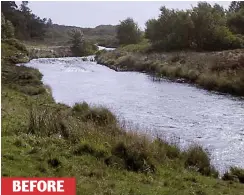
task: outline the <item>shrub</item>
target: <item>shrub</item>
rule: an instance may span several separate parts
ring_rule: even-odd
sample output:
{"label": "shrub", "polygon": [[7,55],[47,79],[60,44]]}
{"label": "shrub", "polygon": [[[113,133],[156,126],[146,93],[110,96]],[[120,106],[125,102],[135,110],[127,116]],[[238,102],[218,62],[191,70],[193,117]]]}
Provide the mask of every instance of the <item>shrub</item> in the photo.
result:
{"label": "shrub", "polygon": [[190,78],[190,81],[194,81],[197,80],[198,76],[199,76],[199,72],[197,70],[193,70],[191,69],[189,70],[187,76],[189,80]]}
{"label": "shrub", "polygon": [[89,105],[85,102],[82,103],[78,104],[80,103],[75,103],[75,104],[72,109],[74,112],[82,112],[90,110],[89,109]]}
{"label": "shrub", "polygon": [[90,120],[91,120],[96,123],[100,125],[105,125],[112,124],[116,123],[116,116],[106,108],[100,107],[94,107],[96,108],[92,108],[88,114],[86,116],[87,119]]}
{"label": "shrub", "polygon": [[19,87],[19,90],[24,93],[28,95],[34,96],[32,95],[38,95],[42,94],[46,92],[46,89],[44,87],[40,86],[41,87],[34,86],[30,86],[26,85],[28,86],[23,86]]}
{"label": "shrub", "polygon": [[89,143],[85,141],[83,141],[76,146],[75,147],[73,151],[74,154],[76,155],[89,154],[95,157],[100,158],[106,157],[108,155],[108,151],[106,149],[103,145],[99,145],[92,143],[89,142]]}
{"label": "shrub", "polygon": [[128,145],[124,144],[126,143],[120,142],[113,147],[112,152],[113,156],[115,156],[116,157],[111,157],[105,161],[107,162],[114,163],[114,161],[110,159],[118,159],[118,157],[121,165],[121,159],[123,160],[123,164],[127,170],[138,172],[154,172],[156,168],[154,164],[153,162],[152,164],[152,158],[148,152],[142,148],[143,146],[138,143]]}
{"label": "shrub", "polygon": [[204,87],[205,88],[209,90],[212,90],[216,88],[216,86],[217,76],[210,73],[202,73],[204,74],[200,74],[197,80],[197,83]]}
{"label": "shrub", "polygon": [[49,158],[51,159],[47,159],[49,160],[47,161],[50,166],[54,168],[56,168],[60,166],[61,166],[61,161],[57,158]]}
{"label": "shrub", "polygon": [[26,53],[27,55],[28,51],[24,44],[22,44],[19,40],[12,38],[10,39],[5,39],[4,42],[14,47],[22,52]]}
{"label": "shrub", "polygon": [[131,44],[121,47],[120,50],[128,52],[132,52],[145,53],[150,50],[151,44],[147,41],[149,40],[144,40],[139,43],[137,44]]}
{"label": "shrub", "polygon": [[89,121],[91,121],[99,125],[103,125],[101,126],[112,124],[116,124],[117,120],[115,115],[106,108],[102,107],[88,107],[90,106],[86,103],[84,102],[81,104],[75,104],[72,109],[75,116],[86,122]]}
{"label": "shrub", "polygon": [[25,141],[21,138],[17,138],[14,143],[14,145],[18,147],[22,147],[26,146]]}
{"label": "shrub", "polygon": [[222,179],[224,180],[228,180],[237,181],[241,183],[244,183],[244,169],[239,168],[235,167],[231,167],[229,172],[227,172],[223,175]]}
{"label": "shrub", "polygon": [[133,69],[133,67],[134,67],[137,60],[133,55],[127,55],[119,57],[117,61],[116,60],[116,65],[122,68],[125,67],[129,69]]}
{"label": "shrub", "polygon": [[23,44],[21,44],[18,40],[14,39],[7,39],[3,41],[1,46],[2,50],[2,59],[6,61],[4,62],[10,62],[14,64],[18,63],[22,63],[27,62],[29,61],[28,54],[28,52]]}
{"label": "shrub", "polygon": [[208,155],[201,146],[191,146],[185,153],[185,167],[190,168],[192,168],[204,175],[217,177],[218,175],[218,173],[212,165],[211,167],[210,160],[210,159]]}
{"label": "shrub", "polygon": [[168,143],[168,142],[159,138],[158,138],[153,142],[157,147],[156,146],[157,156],[159,156],[159,158],[164,158],[164,156],[169,157],[167,158],[172,159],[179,158],[181,154],[180,148],[176,146],[176,145]]}

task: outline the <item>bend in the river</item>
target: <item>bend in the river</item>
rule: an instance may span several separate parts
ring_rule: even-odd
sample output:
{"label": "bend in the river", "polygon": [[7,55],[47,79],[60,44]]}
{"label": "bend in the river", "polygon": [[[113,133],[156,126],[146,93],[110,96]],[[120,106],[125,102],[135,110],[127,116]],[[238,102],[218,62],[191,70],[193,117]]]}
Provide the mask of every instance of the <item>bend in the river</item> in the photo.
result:
{"label": "bend in the river", "polygon": [[84,61],[80,58],[53,58],[51,59],[35,59],[25,65],[39,69],[44,74],[43,82],[49,85],[52,89],[53,96],[56,101],[71,105],[77,102],[85,101],[91,104],[96,104],[103,105],[109,108],[120,117],[135,124],[140,125],[139,129],[145,130],[153,136],[160,136],[172,139],[183,146],[193,143],[200,143],[210,151],[213,164],[222,172],[231,165],[244,167],[244,103],[243,99],[238,98],[227,95],[221,95],[194,87],[186,84],[175,83],[164,80],[155,83],[152,78],[146,74],[134,72],[117,72],[96,63],[97,62]]}

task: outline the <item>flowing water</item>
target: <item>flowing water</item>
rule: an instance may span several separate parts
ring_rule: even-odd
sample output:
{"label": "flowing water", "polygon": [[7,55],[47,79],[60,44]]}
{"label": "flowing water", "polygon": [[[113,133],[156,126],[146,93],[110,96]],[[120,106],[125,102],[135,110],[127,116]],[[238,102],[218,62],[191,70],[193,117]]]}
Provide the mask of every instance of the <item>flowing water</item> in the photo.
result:
{"label": "flowing water", "polygon": [[145,130],[153,136],[161,136],[165,138],[172,138],[182,146],[194,143],[199,143],[209,150],[213,164],[222,172],[233,165],[244,168],[244,100],[240,98],[210,92],[185,84],[176,83],[165,80],[155,82],[153,78],[146,74],[134,72],[117,72],[95,62],[83,61],[82,58],[54,58],[50,59],[35,59],[26,64],[26,66],[37,68],[44,74],[43,82],[51,87],[53,95],[56,101],[71,105],[77,102],[85,101],[91,104],[97,104],[105,106],[111,109],[120,119],[124,119],[140,126],[138,129]]}

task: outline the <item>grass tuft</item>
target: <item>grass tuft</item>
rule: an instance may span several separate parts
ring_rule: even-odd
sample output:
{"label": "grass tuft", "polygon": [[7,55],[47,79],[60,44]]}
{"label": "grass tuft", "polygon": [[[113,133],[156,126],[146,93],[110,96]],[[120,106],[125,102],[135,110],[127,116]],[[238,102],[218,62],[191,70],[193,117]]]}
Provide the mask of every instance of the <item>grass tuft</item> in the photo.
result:
{"label": "grass tuft", "polygon": [[207,153],[202,147],[195,145],[193,145],[186,151],[185,156],[186,160],[185,161],[185,167],[195,170],[199,172],[204,175],[218,177],[218,173],[212,165],[211,167],[210,160],[210,159]]}

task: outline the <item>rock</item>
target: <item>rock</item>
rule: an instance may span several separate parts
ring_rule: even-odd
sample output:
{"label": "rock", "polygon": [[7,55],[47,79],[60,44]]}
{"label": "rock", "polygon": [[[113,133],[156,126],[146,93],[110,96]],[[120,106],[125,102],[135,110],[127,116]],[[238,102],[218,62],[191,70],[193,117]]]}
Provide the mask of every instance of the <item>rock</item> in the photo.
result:
{"label": "rock", "polygon": [[185,79],[176,79],[176,82],[179,83],[185,83]]}

